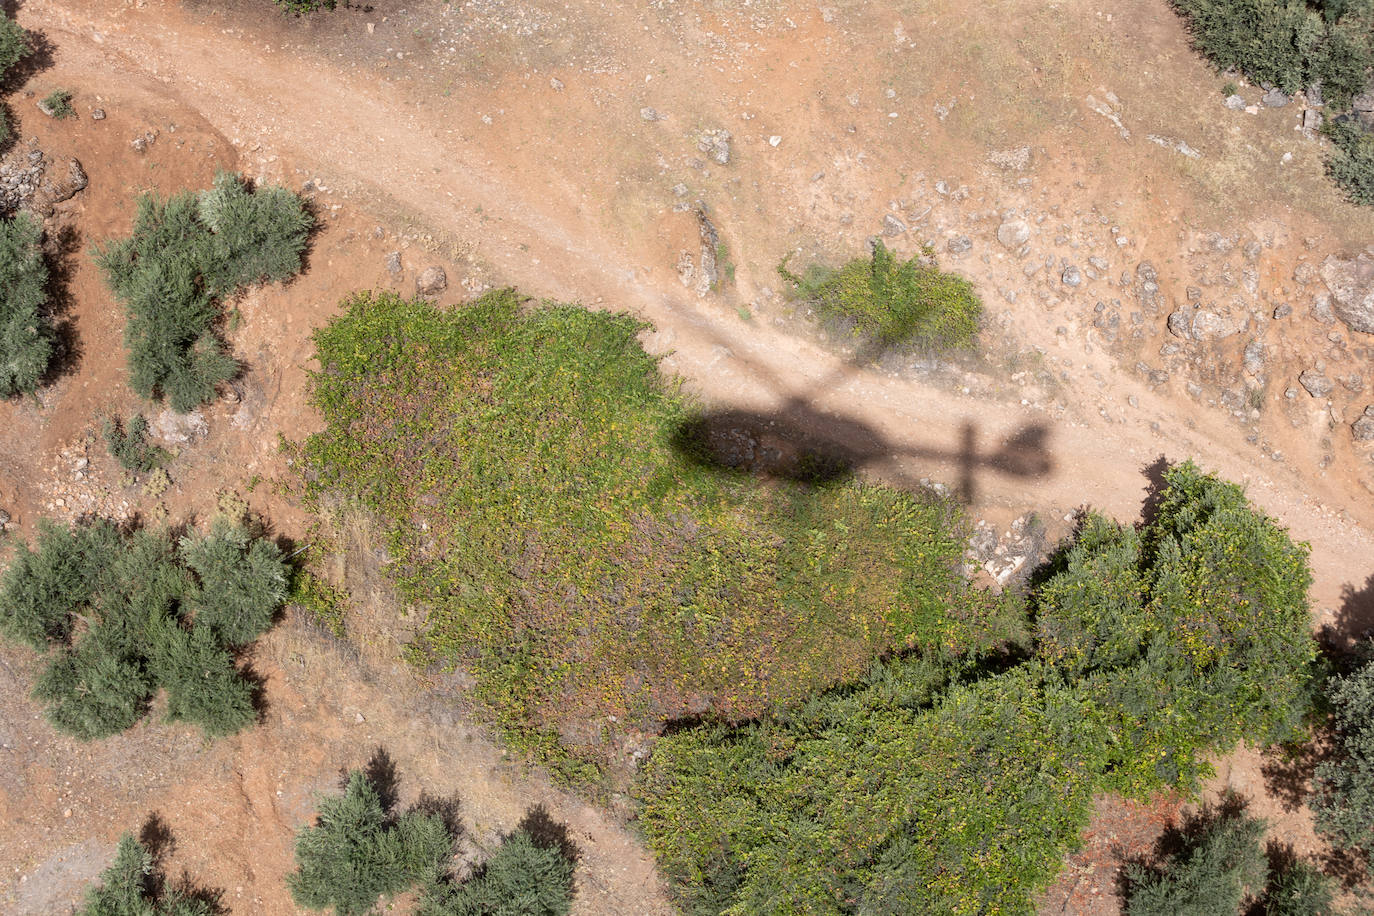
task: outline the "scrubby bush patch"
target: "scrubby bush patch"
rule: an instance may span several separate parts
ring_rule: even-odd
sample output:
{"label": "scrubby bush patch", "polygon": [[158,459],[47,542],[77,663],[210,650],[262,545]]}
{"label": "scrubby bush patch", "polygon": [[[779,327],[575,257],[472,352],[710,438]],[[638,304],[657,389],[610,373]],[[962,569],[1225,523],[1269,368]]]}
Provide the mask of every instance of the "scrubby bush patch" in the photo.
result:
{"label": "scrubby bush patch", "polygon": [[1093,515],[1027,600],[1035,627],[1022,664],[972,643],[962,658],[946,647],[880,663],[862,683],[827,692],[796,708],[739,727],[713,724],[660,737],[638,788],[647,838],[691,914],[837,912],[982,914],[1030,912],[1034,895],[1053,876],[1087,820],[1092,792],[1111,789],[1142,798],[1161,788],[1192,789],[1207,772],[1206,755],[1227,750],[1243,737],[1256,743],[1292,737],[1307,706],[1314,645],[1307,632],[1305,550],[1247,504],[1240,490],[1185,465],[1170,469],[1157,517],[1138,532]]}
{"label": "scrubby bush patch", "polygon": [[454,312],[384,294],[353,297],[342,316],[315,335],[320,369],[314,376],[314,401],[328,426],[303,446],[313,495],[334,491],[359,501],[383,522],[395,561],[390,567],[405,597],[428,609],[428,627],[418,645],[423,659],[464,666],[476,674],[476,693],[520,744],[597,761],[627,728],[652,733],[666,720],[711,709],[733,719],[752,716],[862,671],[876,654],[895,648],[939,644],[982,624],[987,608],[974,602],[952,615],[961,545],[951,508],[927,498],[847,480],[823,488],[721,473],[675,448],[675,435],[695,414],[662,378],[635,338],[641,326],[629,318],[552,305],[525,309],[516,294],[501,290]]}
{"label": "scrubby bush patch", "polygon": [[54,336],[50,323],[42,312],[47,300],[46,287],[48,276],[40,245],[42,234],[41,226],[28,214],[19,214],[9,219],[0,220],[0,398],[35,391],[48,368],[54,352]]}
{"label": "scrubby bush patch", "polygon": [[836,270],[813,264],[801,277],[789,272],[785,261],[779,268],[780,275],[794,285],[796,297],[812,307],[822,322],[835,331],[881,349],[904,343],[924,347],[971,347],[983,306],[971,283],[962,277],[944,272],[930,262],[932,254],[900,261],[878,240],[869,259],[854,259]]}
{"label": "scrubby bush patch", "polygon": [[148,472],[161,465],[168,456],[164,450],[149,443],[147,439],[149,424],[143,414],[135,414],[125,423],[117,417],[107,417],[102,424],[102,435],[110,453],[124,469],[133,472]]}
{"label": "scrubby bush patch", "polygon": [[126,307],[128,318],[125,334],[132,388],[146,398],[163,395],[175,411],[184,412],[213,399],[217,385],[233,376],[239,367],[215,332],[221,302],[249,285],[286,280],[298,272],[313,220],[300,198],[280,188],[260,188],[250,192],[239,176],[221,172],[212,189],[198,193],[185,191],[165,200],[152,193],[139,197],[132,236],[97,248],[96,259],[110,288]]}
{"label": "scrubby bush patch", "polygon": [[0,633],[46,652],[51,660],[33,689],[54,726],[79,738],[94,739],[118,733],[139,721],[158,687],[167,691],[168,719],[194,722],[211,738],[235,733],[254,721],[253,686],[236,664],[234,653],[263,633],[286,597],[287,565],[274,544],[220,518],[207,535],[189,534],[174,544],[164,533],[142,530],[126,534],[105,521],[68,529],[44,525],[33,548],[22,544],[0,583]]}

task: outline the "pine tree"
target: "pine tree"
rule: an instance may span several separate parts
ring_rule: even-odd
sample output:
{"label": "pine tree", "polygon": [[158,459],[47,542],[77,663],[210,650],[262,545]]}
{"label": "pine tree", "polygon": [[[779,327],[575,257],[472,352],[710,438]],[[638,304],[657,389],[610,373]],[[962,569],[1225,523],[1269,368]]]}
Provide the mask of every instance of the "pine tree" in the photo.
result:
{"label": "pine tree", "polygon": [[131,835],[126,834],[119,842],[114,863],[101,875],[100,884],[88,890],[84,904],[74,916],[212,916],[218,909],[207,901],[174,889],[155,896],[152,888],[161,882],[155,880],[153,858],[149,851]]}
{"label": "pine tree", "polygon": [[286,878],[296,904],[313,909],[333,909],[337,916],[357,916],[371,911],[379,897],[395,895],[431,877],[451,852],[453,838],[441,817],[412,811],[394,819],[389,816],[376,789],[361,769],[350,772],[343,796],[321,800],[317,825],[301,830],[296,842],[297,871]]}
{"label": "pine tree", "polygon": [[109,522],[101,521],[91,525],[65,529],[47,522],[41,523],[35,549],[20,543],[11,564],[0,581],[0,633],[27,643],[37,649],[44,650],[52,643],[66,641],[70,632],[73,615],[90,600],[101,575],[110,565],[119,548],[118,532]]}
{"label": "pine tree", "polygon": [[172,620],[164,618],[158,622],[153,638],[150,656],[151,669],[157,681],[168,693],[168,721],[187,721],[199,725],[208,737],[221,737],[236,733],[254,722],[253,688],[235,666],[233,658],[210,630],[200,626],[184,629]]}

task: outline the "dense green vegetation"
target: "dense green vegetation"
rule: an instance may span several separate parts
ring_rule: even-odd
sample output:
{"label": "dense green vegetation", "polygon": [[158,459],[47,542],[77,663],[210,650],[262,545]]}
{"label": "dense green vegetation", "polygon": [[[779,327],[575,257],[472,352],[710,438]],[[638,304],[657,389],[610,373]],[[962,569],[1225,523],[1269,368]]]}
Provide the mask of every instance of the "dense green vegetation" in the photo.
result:
{"label": "dense green vegetation", "polygon": [[854,259],[836,270],[812,264],[801,277],[789,272],[785,261],[778,269],[782,277],[794,285],[796,298],[809,304],[823,323],[834,332],[859,339],[867,345],[880,348],[906,343],[926,347],[971,347],[976,334],[982,305],[970,282],[956,275],[947,273],[915,256],[901,263],[878,240],[869,259]]}
{"label": "dense green vegetation", "polygon": [[1316,769],[1311,803],[1318,828],[1340,846],[1363,851],[1367,855],[1374,852],[1374,662],[1366,662],[1351,673],[1334,678],[1328,690],[1328,699],[1332,708],[1336,743],[1335,754]]}
{"label": "dense green vegetation", "polygon": [[313,496],[333,491],[355,499],[381,520],[395,562],[389,566],[406,598],[428,609],[428,626],[418,646],[420,657],[464,666],[476,675],[476,693],[520,744],[595,761],[627,730],[655,733],[666,720],[709,710],[731,719],[751,717],[858,674],[881,652],[962,641],[999,607],[978,595],[955,601],[962,544],[952,509],[926,497],[846,480],[824,487],[720,473],[676,449],[677,432],[697,417],[635,340],[641,325],[628,318],[555,305],[524,308],[515,293],[500,290],[454,312],[384,294],[355,296],[338,319],[315,334],[319,363],[312,397],[328,426],[305,444],[303,457]]}
{"label": "dense green vegetation", "polygon": [[46,704],[48,718],[57,728],[84,739],[102,738],[126,729],[142,717],[155,690],[166,690],[168,719],[193,722],[212,738],[233,733],[254,722],[253,685],[236,666],[234,653],[266,629],[286,596],[287,566],[275,544],[221,518],[208,534],[188,534],[175,543],[164,533],[145,530],[123,532],[104,520],[68,529],[44,524],[33,548],[22,543],[0,583],[0,633],[46,652],[51,660],[35,686],[34,696]]}
{"label": "dense green vegetation", "polygon": [[[1241,71],[1258,84],[1275,85],[1289,94],[1319,84],[1324,101],[1336,112],[1348,107],[1352,97],[1371,88],[1370,68],[1374,66],[1374,0],[1173,0],[1175,6],[1188,20],[1197,48],[1220,68]],[[1328,173],[1355,203],[1374,204],[1374,140],[1357,126],[1328,119],[1331,139],[1336,148],[1327,163]]]}
{"label": "dense green vegetation", "polygon": [[403,813],[395,812],[391,788],[379,788],[370,772],[351,770],[342,796],[322,799],[316,824],[299,831],[296,846],[297,870],[286,878],[294,900],[302,907],[331,910],[338,916],[357,916],[372,912],[378,900],[409,891],[418,892],[417,916],[566,916],[570,908],[574,862],[568,850],[551,838],[539,837],[524,822],[471,874],[460,880],[450,869],[458,825],[422,803]]}
{"label": "dense green vegetation", "polygon": [[1206,754],[1227,749],[1242,737],[1259,744],[1293,735],[1308,704],[1310,666],[1316,649],[1307,632],[1305,551],[1247,504],[1239,489],[1184,465],[1170,469],[1157,516],[1138,532],[1092,516],[1028,600],[1035,633],[1019,665],[987,645],[919,652],[879,663],[864,681],[824,693],[797,707],[744,725],[710,724],[660,737],[639,786],[645,832],[689,913],[1017,913],[1030,911],[1032,896],[1054,873],[1087,819],[1091,794],[1104,788],[1141,796],[1165,787],[1192,788],[1207,770]]}
{"label": "dense green vegetation", "polygon": [[124,469],[135,472],[148,472],[160,465],[168,457],[165,451],[147,441],[148,422],[142,414],[135,414],[126,424],[117,417],[107,417],[102,424],[102,434],[110,453]]}
{"label": "dense green vegetation", "polygon": [[286,280],[298,273],[313,220],[300,198],[280,187],[249,189],[238,175],[219,173],[212,189],[196,193],[185,191],[164,200],[152,192],[139,197],[133,235],[98,248],[95,257],[110,287],[129,313],[124,340],[130,352],[130,385],[143,397],[165,396],[174,410],[184,412],[213,399],[217,385],[236,374],[238,366],[216,334],[221,302],[249,285]]}
{"label": "dense green vegetation", "polygon": [[32,52],[33,45],[28,33],[14,20],[7,15],[0,14],[0,80],[3,80],[18,63]]}
{"label": "dense green vegetation", "polygon": [[166,888],[162,876],[155,871],[153,856],[146,847],[131,835],[125,835],[119,843],[114,863],[102,874],[98,885],[88,890],[84,904],[77,910],[75,916],[213,916],[221,910],[206,899],[178,888]]}
{"label": "dense green vegetation", "polygon": [[0,220],[0,398],[35,391],[48,368],[54,352],[54,337],[51,326],[42,311],[47,299],[46,287],[48,276],[40,245],[42,233],[41,225],[27,214],[19,214],[7,220]]}
{"label": "dense green vegetation", "polygon": [[1332,912],[1336,884],[1311,865],[1287,855],[1270,855],[1261,845],[1265,830],[1265,822],[1245,815],[1242,801],[1234,796],[1224,796],[1219,807],[1206,806],[1185,820],[1183,827],[1167,832],[1160,844],[1172,847],[1153,864],[1133,863],[1126,869],[1126,916],[1223,916],[1258,913],[1267,916],[1324,916]]}
{"label": "dense green vegetation", "polygon": [[274,0],[284,11],[299,15],[320,10],[334,10],[337,4],[337,0]]}

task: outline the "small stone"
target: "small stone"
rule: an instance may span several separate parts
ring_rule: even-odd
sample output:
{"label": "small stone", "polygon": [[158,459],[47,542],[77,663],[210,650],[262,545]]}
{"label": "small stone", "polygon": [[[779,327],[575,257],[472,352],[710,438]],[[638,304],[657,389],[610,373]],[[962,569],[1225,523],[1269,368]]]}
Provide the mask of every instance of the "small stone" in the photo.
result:
{"label": "small stone", "polygon": [[685,197],[689,192],[688,186],[684,183],[675,184],[672,189],[673,194],[678,197]]}
{"label": "small stone", "polygon": [[148,140],[144,137],[140,136],[131,141],[131,148],[138,152],[145,152],[148,146]]}
{"label": "small stone", "polygon": [[1025,220],[1009,220],[1002,223],[997,230],[996,235],[1000,244],[1009,249],[1015,250],[1027,243],[1031,235],[1031,227]]}
{"label": "small stone", "polygon": [[1285,303],[1279,305],[1274,309],[1273,316],[1276,319],[1283,319],[1289,316],[1293,312],[1291,305]]}
{"label": "small stone", "polygon": [[393,277],[400,275],[403,269],[402,265],[401,254],[399,251],[393,251],[387,255],[385,263],[386,269]]}
{"label": "small stone", "polygon": [[1077,287],[1081,285],[1082,281],[1082,274],[1078,267],[1071,265],[1062,272],[1061,279],[1064,285],[1071,287]]}
{"label": "small stone", "polygon": [[780,144],[782,137],[775,135],[769,137],[768,142],[770,146],[776,148]]}
{"label": "small stone", "polygon": [[883,235],[890,237],[895,237],[905,233],[908,227],[898,218],[891,214],[886,214],[883,220]]}
{"label": "small stone", "polygon": [[92,111],[91,118],[97,121],[106,119],[106,114],[104,110],[100,108],[97,108]]}
{"label": "small stone", "polygon": [[562,91],[565,87],[563,82],[555,77],[550,79],[550,85],[553,90],[558,91]]}
{"label": "small stone", "polygon": [[661,120],[661,115],[657,110],[651,107],[644,107],[640,109],[640,116],[642,120],[649,122],[653,122]]}
{"label": "small stone", "polygon": [[1226,97],[1223,104],[1228,110],[1237,111],[1243,110],[1246,106],[1243,97],[1238,94],[1233,94]]}
{"label": "small stone", "polygon": [[724,165],[729,164],[731,153],[730,143],[732,136],[728,130],[721,129],[703,133],[698,140],[697,146],[700,151],[710,156],[717,164]]}
{"label": "small stone", "polygon": [[1336,320],[1336,314],[1332,307],[1331,296],[1323,293],[1314,298],[1310,312],[1312,318],[1323,325],[1333,324]]}
{"label": "small stone", "polygon": [[1364,112],[1369,112],[1374,111],[1374,90],[1373,90],[1356,95],[1352,100],[1351,105],[1355,111]]}
{"label": "small stone", "polygon": [[1290,99],[1288,95],[1277,88],[1268,91],[1262,98],[1263,104],[1267,107],[1276,108],[1280,108],[1289,104]]}
{"label": "small stone", "polygon": [[1320,129],[1323,123],[1323,117],[1322,113],[1314,109],[1309,108],[1303,112],[1302,126],[1307,129],[1314,130]]}
{"label": "small stone", "polygon": [[967,236],[961,235],[949,240],[946,247],[951,254],[961,255],[970,251],[973,245],[972,240]]}
{"label": "small stone", "polygon": [[434,295],[446,289],[447,285],[446,273],[442,267],[433,266],[425,269],[417,278],[415,287],[417,295]]}
{"label": "small stone", "polygon": [[1246,371],[1252,375],[1258,376],[1263,373],[1265,366],[1265,352],[1263,344],[1258,340],[1252,340],[1246,345],[1243,355],[1243,364]]}
{"label": "small stone", "polygon": [[1201,299],[1202,291],[1199,287],[1192,286],[1188,286],[1185,291],[1187,300],[1191,302],[1197,302]]}
{"label": "small stone", "polygon": [[2,527],[10,522],[11,518],[10,514],[4,510],[0,510],[0,527]]}
{"label": "small stone", "polygon": [[1323,398],[1330,394],[1334,387],[1330,379],[1316,369],[1308,369],[1299,374],[1299,382],[1313,398]]}

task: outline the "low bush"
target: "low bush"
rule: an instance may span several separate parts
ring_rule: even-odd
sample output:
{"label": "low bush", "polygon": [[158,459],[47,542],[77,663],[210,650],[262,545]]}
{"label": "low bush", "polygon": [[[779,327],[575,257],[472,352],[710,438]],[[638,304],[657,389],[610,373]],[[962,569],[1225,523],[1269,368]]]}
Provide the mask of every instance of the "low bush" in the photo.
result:
{"label": "low bush", "polygon": [[214,916],[223,910],[203,897],[179,888],[165,888],[162,878],[155,870],[154,858],[147,848],[131,835],[125,835],[119,842],[114,863],[101,875],[99,884],[88,891],[83,904],[73,916]]}
{"label": "low bush", "polygon": [[299,15],[320,10],[334,10],[337,5],[337,0],[275,0],[278,6],[287,12]]}
{"label": "low bush", "polygon": [[148,422],[142,414],[135,414],[126,424],[117,417],[107,417],[102,424],[102,435],[110,453],[124,469],[134,472],[149,472],[163,463],[167,457],[167,452],[147,442]]}
{"label": "low bush", "polygon": [[635,338],[642,326],[626,317],[565,307],[526,307],[513,292],[499,290],[455,312],[385,294],[354,296],[341,316],[315,334],[320,369],[313,377],[313,399],[327,426],[302,449],[313,496],[333,491],[360,502],[382,522],[395,562],[388,566],[406,598],[429,611],[417,658],[467,668],[476,675],[476,692],[518,745],[589,761],[604,760],[616,735],[629,729],[653,733],[667,720],[708,710],[745,719],[862,672],[874,656],[894,648],[940,644],[981,625],[988,607],[972,602],[951,613],[962,546],[953,509],[933,499],[843,479],[824,488],[726,473],[696,461],[673,444],[696,413],[662,378]]}
{"label": "low bush", "polygon": [[64,120],[75,115],[75,110],[71,104],[72,94],[69,90],[61,89],[55,89],[41,101],[41,105],[44,111],[56,120]]}
{"label": "low bush", "polygon": [[218,520],[208,535],[188,535],[176,546],[163,534],[144,531],[123,534],[106,521],[67,529],[45,524],[33,549],[21,544],[0,585],[0,632],[50,653],[50,663],[35,685],[34,696],[46,704],[48,717],[56,728],[85,739],[101,738],[129,728],[143,716],[155,689],[167,690],[169,719],[194,722],[211,738],[234,733],[254,721],[253,686],[236,666],[233,653],[265,630],[286,596],[287,567],[274,543]]}
{"label": "low bush", "polygon": [[48,276],[40,245],[42,234],[41,225],[27,214],[19,214],[7,220],[0,220],[0,398],[35,391],[48,368],[54,352],[54,335],[43,310],[47,300],[46,287]]}
{"label": "low bush", "polygon": [[1352,202],[1365,205],[1374,205],[1374,134],[1366,133],[1353,124],[1333,122],[1328,132],[1335,149],[1327,161],[1327,171],[1332,180],[1345,191]]}
{"label": "low bush", "polygon": [[1186,464],[1169,469],[1157,516],[1138,532],[1092,516],[1028,597],[1036,632],[1031,644],[1012,656],[990,654],[996,643],[965,642],[962,658],[947,645],[878,664],[865,682],[826,692],[800,706],[741,726],[709,724],[660,737],[636,789],[649,842],[690,914],[872,913],[1024,913],[1078,839],[1094,791],[1120,790],[1142,798],[1158,788],[1191,789],[1207,771],[1206,755],[1226,750],[1242,737],[1258,743],[1292,737],[1307,707],[1315,646],[1307,632],[1305,551],[1245,502],[1241,491]]}
{"label": "low bush", "polygon": [[298,272],[313,219],[298,197],[277,187],[248,191],[240,177],[222,172],[209,192],[182,192],[166,200],[150,193],[139,198],[132,237],[97,248],[96,260],[109,286],[129,313],[124,337],[130,353],[130,384],[143,397],[165,396],[174,410],[185,412],[213,399],[217,385],[236,374],[238,366],[214,331],[221,301],[253,283],[283,280]]}
{"label": "low bush", "polygon": [[780,275],[795,286],[795,297],[811,306],[823,323],[841,334],[856,337],[868,345],[883,348],[906,343],[927,347],[970,347],[973,343],[983,305],[970,282],[956,275],[946,273],[916,257],[900,262],[878,241],[869,259],[856,259],[835,270],[813,264],[802,277],[788,272],[785,261],[779,268]]}

